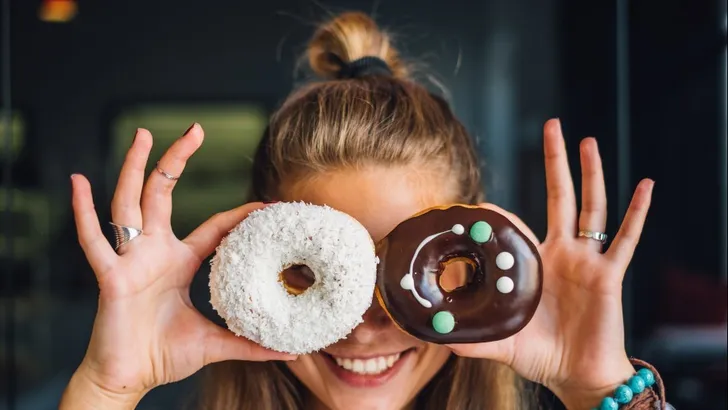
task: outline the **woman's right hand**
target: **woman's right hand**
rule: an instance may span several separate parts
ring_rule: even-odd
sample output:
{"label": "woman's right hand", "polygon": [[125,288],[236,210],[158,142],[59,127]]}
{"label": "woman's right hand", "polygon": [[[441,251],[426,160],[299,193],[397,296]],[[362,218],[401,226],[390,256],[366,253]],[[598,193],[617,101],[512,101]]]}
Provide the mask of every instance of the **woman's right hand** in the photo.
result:
{"label": "woman's right hand", "polygon": [[[115,224],[142,229],[143,233],[115,251],[104,236],[95,210],[89,181],[81,175],[72,176],[74,213],[80,243],[97,278],[100,290],[97,313],[90,342],[84,360],[76,372],[62,400],[61,408],[109,408],[110,403],[89,403],[96,397],[112,400],[132,407],[152,388],[188,377],[209,363],[228,360],[291,360],[292,356],[268,350],[209,321],[193,307],[189,294],[189,286],[202,261],[209,256],[227,233],[253,210],[260,208],[263,204],[248,204],[212,217],[183,240],[177,238],[171,229],[172,191],[176,181],[165,177],[161,172],[153,171],[144,185],[145,171],[152,144],[152,136],[147,130],[139,129],[123,165],[112,203],[112,219]],[[172,145],[159,162],[159,168],[174,176],[181,175],[187,160],[200,147],[204,135],[201,126],[195,124]]]}

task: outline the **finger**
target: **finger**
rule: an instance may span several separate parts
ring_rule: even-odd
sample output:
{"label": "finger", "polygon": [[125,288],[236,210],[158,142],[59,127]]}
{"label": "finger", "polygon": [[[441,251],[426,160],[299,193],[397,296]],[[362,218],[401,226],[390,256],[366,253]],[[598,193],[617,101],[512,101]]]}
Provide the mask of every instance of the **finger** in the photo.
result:
{"label": "finger", "polygon": [[[607,211],[607,204],[606,191],[601,159],[599,154],[597,142],[594,138],[585,138],[580,145],[580,155],[582,178],[582,207],[579,219],[579,229],[595,232],[604,232],[606,227]],[[602,248],[602,243],[596,240],[588,239],[582,239],[589,246],[598,251]]]}
{"label": "finger", "polygon": [[143,224],[140,201],[145,177],[145,170],[152,144],[152,137],[148,130],[142,129],[138,129],[131,147],[127,153],[126,158],[122,166],[111,206],[112,221],[117,224],[141,229]]}
{"label": "finger", "polygon": [[286,361],[295,360],[298,356],[285,353],[278,352],[267,349],[245,338],[236,336],[228,330],[210,323],[210,327],[204,345],[204,359],[205,365],[213,363],[231,360],[259,361],[282,360]]}
{"label": "finger", "polygon": [[172,206],[172,191],[177,181],[164,176],[160,170],[176,178],[180,177],[189,158],[201,145],[204,137],[204,133],[201,127],[196,123],[187,130],[183,136],[176,140],[159,161],[158,165],[148,178],[147,182],[142,195],[142,209],[144,230],[150,233],[157,231],[170,229]]}
{"label": "finger", "polygon": [[503,215],[520,230],[536,245],[541,244],[538,238],[533,232],[521,219],[511,212],[507,211],[500,207],[491,203],[482,203],[477,206],[497,212]]}
{"label": "finger", "polygon": [[557,237],[564,236],[573,237],[576,233],[576,206],[574,189],[567,156],[564,139],[562,134],[561,125],[558,119],[548,120],[544,128],[544,149],[547,195],[548,230],[547,237]]}
{"label": "finger", "polygon": [[79,242],[90,264],[98,279],[111,269],[118,257],[104,235],[101,229],[93,201],[91,187],[89,182],[83,175],[72,175],[72,204]]}
{"label": "finger", "polygon": [[252,212],[265,206],[263,203],[257,202],[243,205],[232,210],[218,214],[209,219],[193,231],[183,242],[187,244],[195,255],[202,261],[211,254],[229,232]]}
{"label": "finger", "polygon": [[654,183],[652,180],[645,179],[638,184],[627,212],[619,230],[607,252],[607,257],[620,264],[625,270],[632,258],[642,232],[642,231],[650,205]]}

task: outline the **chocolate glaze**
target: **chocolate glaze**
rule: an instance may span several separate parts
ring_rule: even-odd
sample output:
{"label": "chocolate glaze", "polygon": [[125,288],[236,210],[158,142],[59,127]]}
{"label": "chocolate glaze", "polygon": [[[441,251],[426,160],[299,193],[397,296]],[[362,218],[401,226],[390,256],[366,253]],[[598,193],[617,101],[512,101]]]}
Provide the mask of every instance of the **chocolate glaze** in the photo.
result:
{"label": "chocolate glaze", "polygon": [[[542,263],[536,247],[523,233],[504,216],[494,211],[476,207],[458,205],[445,208],[433,208],[402,222],[377,245],[377,254],[380,259],[377,278],[377,297],[390,316],[401,329],[419,339],[434,343],[478,343],[504,339],[518,332],[531,320],[540,301],[542,290]],[[471,283],[448,294],[440,285],[439,278],[445,262],[458,257],[466,257],[475,264],[475,272]],[[449,232],[435,238],[421,249],[414,263],[414,286],[418,294],[433,305],[429,309],[417,301],[411,291],[401,287],[401,280],[410,270],[411,260],[422,241],[430,235],[450,230],[456,224],[462,225],[466,231],[461,235]],[[455,328],[449,334],[440,334],[433,329],[432,318],[438,311],[448,311],[455,316]],[[489,242],[480,245],[469,237],[470,226],[479,221],[486,221],[493,229],[493,235]],[[511,253],[515,260],[514,266],[504,272],[496,266],[496,256],[503,251]],[[499,293],[495,282],[502,276],[510,276],[516,287],[509,293]]]}

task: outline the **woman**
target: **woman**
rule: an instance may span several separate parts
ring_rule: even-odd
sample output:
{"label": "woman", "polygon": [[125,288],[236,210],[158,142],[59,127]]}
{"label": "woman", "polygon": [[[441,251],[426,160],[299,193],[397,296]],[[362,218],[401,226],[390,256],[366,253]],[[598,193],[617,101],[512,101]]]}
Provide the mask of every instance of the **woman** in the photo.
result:
{"label": "woman", "polygon": [[[606,226],[606,198],[600,158],[594,138],[583,139],[580,149],[583,184],[582,210],[578,213],[559,120],[550,120],[543,129],[548,196],[548,235],[538,246],[544,265],[545,284],[541,305],[531,323],[514,337],[494,343],[444,346],[423,343],[400,332],[376,303],[366,313],[365,320],[347,339],[317,354],[295,357],[266,350],[211,323],[191,306],[188,287],[201,262],[212,253],[225,234],[251,211],[266,206],[257,201],[214,216],[182,241],[171,231],[172,191],[188,160],[203,141],[203,129],[196,123],[170,147],[144,185],[144,173],[153,139],[149,132],[140,128],[124,162],[112,204],[113,223],[143,229],[143,234],[114,250],[102,235],[92,200],[90,183],[81,175],[72,176],[73,204],[80,242],[97,277],[100,290],[98,311],[87,354],[72,378],[62,400],[61,409],[131,409],[154,387],[183,379],[211,363],[201,409],[528,409],[523,390],[523,379],[547,386],[571,409],[594,408],[637,371],[625,353],[620,285],[643,227],[653,188],[652,180],[640,181],[622,226],[608,250],[602,254],[602,241],[576,235],[579,230],[601,232]],[[366,15],[346,12],[321,27],[308,45],[309,66],[325,81],[311,83],[292,93],[271,120],[254,163],[254,196],[260,201],[303,201],[332,206],[357,218],[377,241],[401,221],[425,208],[448,203],[480,203],[484,200],[475,153],[466,131],[445,102],[408,78],[409,70],[387,38]],[[412,350],[395,373],[362,376],[351,370],[330,368],[324,355],[360,360]],[[500,210],[529,233],[515,216]]]}

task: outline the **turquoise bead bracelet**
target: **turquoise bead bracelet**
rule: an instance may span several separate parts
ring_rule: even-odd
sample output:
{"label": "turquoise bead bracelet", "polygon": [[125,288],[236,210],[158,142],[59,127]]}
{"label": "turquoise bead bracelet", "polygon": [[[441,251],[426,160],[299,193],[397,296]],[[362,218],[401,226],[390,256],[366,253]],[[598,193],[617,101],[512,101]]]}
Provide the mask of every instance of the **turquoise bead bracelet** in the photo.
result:
{"label": "turquoise bead bracelet", "polygon": [[646,389],[652,387],[655,383],[655,377],[652,371],[643,367],[625,383],[617,387],[611,397],[604,398],[598,408],[594,408],[593,410],[617,410],[622,406],[631,402],[635,396],[639,395]]}

